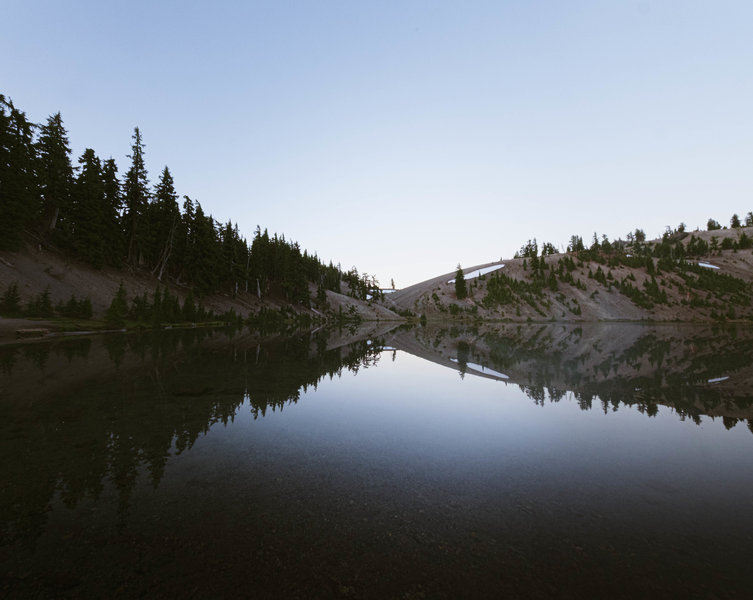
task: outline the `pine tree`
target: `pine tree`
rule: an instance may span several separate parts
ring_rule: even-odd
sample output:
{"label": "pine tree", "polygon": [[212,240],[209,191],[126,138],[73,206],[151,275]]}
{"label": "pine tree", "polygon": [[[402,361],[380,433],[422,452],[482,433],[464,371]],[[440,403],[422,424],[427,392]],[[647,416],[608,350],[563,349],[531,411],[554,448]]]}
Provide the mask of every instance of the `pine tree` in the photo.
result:
{"label": "pine tree", "polygon": [[125,249],[123,228],[121,224],[121,214],[123,207],[120,182],[117,177],[118,168],[113,158],[104,161],[102,168],[102,176],[104,200],[103,214],[104,234],[107,240],[105,247],[105,262],[110,265],[118,267],[122,265],[125,257]]}
{"label": "pine tree", "polygon": [[54,309],[52,305],[51,294],[49,286],[47,286],[43,292],[39,294],[36,298],[29,302],[26,311],[26,315],[33,317],[51,317],[54,313]]}
{"label": "pine tree", "polygon": [[455,287],[456,295],[457,299],[463,299],[467,297],[467,289],[463,271],[460,265],[458,263],[455,279]]}
{"label": "pine tree", "polygon": [[[65,221],[70,218],[70,203],[73,172],[70,160],[71,151],[68,144],[67,132],[63,126],[61,114],[59,112],[48,118],[47,123],[40,128],[40,135],[37,144],[37,150],[39,158],[39,171],[38,178],[43,202],[41,219],[43,232],[51,232],[55,230],[62,210],[62,221],[66,228],[70,229],[71,225]],[[64,231],[64,238],[70,235],[70,231]]]}
{"label": "pine tree", "polygon": [[5,292],[0,300],[0,314],[7,317],[12,317],[20,315],[21,311],[21,298],[18,289],[18,282],[14,282],[9,284]]}
{"label": "pine tree", "polygon": [[71,214],[71,245],[80,256],[98,268],[104,265],[105,259],[105,246],[110,241],[105,238],[106,229],[104,221],[106,206],[101,162],[92,149],[86,149],[79,160],[81,167],[80,173],[75,182]]}
{"label": "pine tree", "polygon": [[159,327],[163,319],[163,299],[161,290],[160,290],[159,285],[155,290],[153,295],[152,308],[152,327],[155,328]]}
{"label": "pine tree", "polygon": [[122,326],[125,320],[128,310],[127,296],[122,281],[121,282],[115,296],[112,301],[110,306],[106,312],[106,320],[109,325],[116,326]]}
{"label": "pine tree", "polygon": [[183,306],[181,310],[181,316],[183,321],[190,322],[195,322],[197,318],[197,313],[196,306],[194,300],[193,292],[189,290],[189,292],[185,298]]}
{"label": "pine tree", "polygon": [[221,252],[222,256],[219,277],[220,283],[223,287],[228,286],[233,295],[237,291],[239,274],[238,270],[239,264],[239,259],[238,255],[239,247],[237,237],[238,229],[234,229],[231,221],[228,221],[224,226],[221,232]]}
{"label": "pine tree", "polygon": [[178,282],[181,282],[184,273],[191,273],[193,258],[193,246],[192,233],[194,228],[195,212],[194,203],[190,197],[184,195],[183,211],[178,224],[174,249],[173,272]]}
{"label": "pine tree", "polygon": [[585,250],[585,247],[581,236],[573,235],[571,238],[567,248],[567,252],[577,252]]}
{"label": "pine tree", "polygon": [[38,210],[38,193],[36,175],[36,148],[33,142],[33,124],[27,121],[24,113],[16,109],[10,100],[0,94],[0,249],[14,250],[20,248],[22,231],[30,225]]}
{"label": "pine tree", "polygon": [[216,289],[218,268],[220,256],[220,250],[214,226],[214,221],[211,215],[206,217],[201,206],[197,201],[191,244],[192,266],[190,273],[192,281],[201,293],[210,293]]}
{"label": "pine tree", "polygon": [[165,269],[172,254],[180,218],[180,214],[173,179],[167,166],[165,166],[155,190],[154,202],[149,206],[150,224],[149,230],[151,235],[149,247],[150,263],[153,267],[152,273],[157,275],[158,280],[162,280]]}
{"label": "pine tree", "polygon": [[127,241],[127,261],[129,265],[136,266],[142,263],[148,236],[146,213],[150,194],[146,168],[144,161],[144,146],[139,129],[137,126],[134,130],[131,158],[132,163],[130,168],[126,174],[123,186],[124,213],[123,222],[125,234]]}

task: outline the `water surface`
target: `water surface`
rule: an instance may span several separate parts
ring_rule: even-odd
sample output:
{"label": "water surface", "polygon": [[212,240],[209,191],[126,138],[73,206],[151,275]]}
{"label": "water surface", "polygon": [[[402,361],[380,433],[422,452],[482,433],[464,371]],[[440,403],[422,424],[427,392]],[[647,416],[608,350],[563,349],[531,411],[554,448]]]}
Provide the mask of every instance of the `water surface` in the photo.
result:
{"label": "water surface", "polygon": [[744,597],[753,545],[753,346],[750,329],[622,325],[567,327],[553,326],[399,329],[365,332],[321,331],[261,339],[257,334],[195,331],[73,339],[0,347],[0,566],[0,591],[8,597],[164,597],[345,598]]}

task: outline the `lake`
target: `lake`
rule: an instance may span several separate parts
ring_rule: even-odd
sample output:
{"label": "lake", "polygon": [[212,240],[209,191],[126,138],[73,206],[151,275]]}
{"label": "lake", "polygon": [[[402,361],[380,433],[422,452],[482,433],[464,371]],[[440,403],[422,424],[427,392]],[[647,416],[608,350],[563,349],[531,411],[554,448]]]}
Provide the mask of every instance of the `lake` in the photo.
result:
{"label": "lake", "polygon": [[358,329],[263,335],[248,331],[192,330],[75,337],[0,346],[0,596],[12,598],[180,597],[325,598],[737,598],[747,595],[753,543],[753,329],[742,327],[614,324],[402,326],[374,324]]}

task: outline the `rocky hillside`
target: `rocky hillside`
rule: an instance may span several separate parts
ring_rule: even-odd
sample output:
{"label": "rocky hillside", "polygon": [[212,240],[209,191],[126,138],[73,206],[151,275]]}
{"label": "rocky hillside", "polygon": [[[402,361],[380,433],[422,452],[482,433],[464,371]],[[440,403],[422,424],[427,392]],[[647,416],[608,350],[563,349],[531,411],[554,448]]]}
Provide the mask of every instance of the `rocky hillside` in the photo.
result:
{"label": "rocky hillside", "polygon": [[476,318],[511,321],[606,321],[610,320],[657,321],[684,321],[753,320],[751,297],[753,278],[753,227],[697,232],[669,232],[661,239],[645,242],[604,242],[563,254],[540,255],[532,252],[525,256],[464,269],[468,297],[457,298],[454,271],[387,295],[384,305],[396,311],[425,315],[428,320],[452,318]]}

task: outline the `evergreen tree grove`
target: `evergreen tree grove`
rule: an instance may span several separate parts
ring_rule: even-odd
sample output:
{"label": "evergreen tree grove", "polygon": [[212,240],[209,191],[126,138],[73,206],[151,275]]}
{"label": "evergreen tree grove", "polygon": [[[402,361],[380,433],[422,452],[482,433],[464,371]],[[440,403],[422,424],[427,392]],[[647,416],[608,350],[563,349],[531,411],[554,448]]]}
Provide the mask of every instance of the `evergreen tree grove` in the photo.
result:
{"label": "evergreen tree grove", "polygon": [[[362,300],[378,292],[377,281],[355,271],[344,273],[330,262],[326,267],[317,257],[277,234],[272,236],[258,227],[250,244],[241,234],[239,225],[229,220],[222,225],[205,212],[200,203],[184,195],[181,207],[169,167],[164,167],[152,192],[144,159],[144,143],[140,129],[135,127],[131,141],[130,166],[121,181],[114,159],[101,160],[92,148],[86,148],[80,156],[74,176],[67,133],[59,112],[49,117],[44,124],[35,125],[4,96],[0,95],[0,249],[19,250],[26,234],[54,242],[58,248],[98,268],[107,266],[148,271],[160,281],[171,281],[192,287],[196,296],[220,292],[233,295],[241,292],[282,297],[293,303],[309,304],[312,290],[340,292],[342,282],[347,280],[351,293]],[[145,298],[137,299],[132,310],[141,319],[168,321],[185,309],[189,314],[200,313],[199,308],[181,307],[167,289],[155,292],[153,309]],[[129,310],[120,294],[108,314],[111,322],[121,323]]]}

